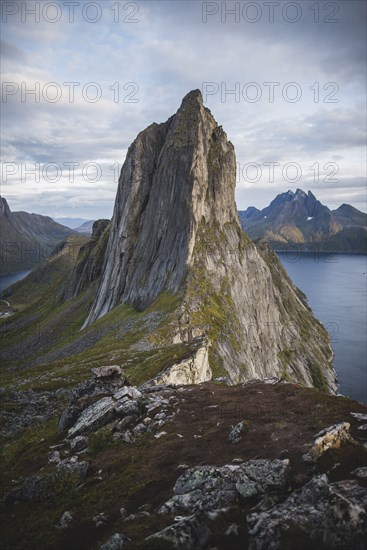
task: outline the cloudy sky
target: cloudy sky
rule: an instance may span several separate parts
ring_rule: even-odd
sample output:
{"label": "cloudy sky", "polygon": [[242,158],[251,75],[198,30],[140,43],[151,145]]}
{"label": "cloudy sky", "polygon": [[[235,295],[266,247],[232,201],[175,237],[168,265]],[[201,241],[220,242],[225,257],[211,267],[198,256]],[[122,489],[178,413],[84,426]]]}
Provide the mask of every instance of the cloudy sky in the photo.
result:
{"label": "cloudy sky", "polygon": [[114,1],[3,1],[1,18],[2,118],[2,195],[7,198],[12,210],[23,210],[59,217],[79,217],[91,219],[111,216],[115,197],[118,175],[129,145],[140,131],[153,122],[163,122],[177,110],[184,95],[191,89],[202,89],[204,100],[235,146],[238,164],[237,201],[239,209],[266,206],[278,192],[299,188],[312,190],[319,199],[333,209],[345,201],[366,212],[365,106],[366,82],[366,4],[363,0],[313,1],[262,1],[222,2],[137,0],[132,2]]}

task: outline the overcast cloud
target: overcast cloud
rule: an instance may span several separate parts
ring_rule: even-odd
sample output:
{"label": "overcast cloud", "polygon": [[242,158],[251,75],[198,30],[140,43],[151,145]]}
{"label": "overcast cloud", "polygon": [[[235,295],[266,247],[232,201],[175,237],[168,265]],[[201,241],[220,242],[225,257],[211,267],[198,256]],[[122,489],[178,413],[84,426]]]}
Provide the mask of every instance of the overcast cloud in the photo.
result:
{"label": "overcast cloud", "polygon": [[[24,210],[57,217],[80,217],[92,219],[112,216],[118,175],[128,147],[140,131],[153,122],[163,122],[177,110],[183,97],[189,90],[197,88],[203,90],[204,100],[235,146],[238,164],[237,201],[239,209],[266,206],[277,193],[296,188],[311,189],[322,202],[333,208],[347,202],[366,211],[366,105],[366,3],[360,0],[277,2],[132,1],[24,2],[3,0],[2,5],[1,41],[2,93],[2,195],[7,198],[12,210]],[[37,88],[36,96],[26,92]],[[69,14],[74,4],[73,22]]]}

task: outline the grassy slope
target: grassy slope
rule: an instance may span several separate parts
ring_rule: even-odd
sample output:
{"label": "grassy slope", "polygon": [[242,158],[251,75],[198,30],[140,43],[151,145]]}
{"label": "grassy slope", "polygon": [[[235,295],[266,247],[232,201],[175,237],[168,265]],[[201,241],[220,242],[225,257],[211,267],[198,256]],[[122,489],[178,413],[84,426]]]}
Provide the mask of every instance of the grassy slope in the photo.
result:
{"label": "grassy slope", "polygon": [[62,302],[57,299],[60,289],[75,264],[79,247],[86,242],[86,237],[70,237],[66,247],[39,267],[24,280],[14,285],[11,290],[5,291],[4,296],[16,313],[9,318],[0,320],[2,358],[1,365],[1,385],[6,388],[45,390],[55,390],[71,386],[88,377],[91,367],[103,364],[122,364],[132,383],[141,383],[185,357],[192,351],[192,346],[184,345],[164,346],[165,337],[170,331],[171,316],[178,306],[178,298],[164,293],[144,312],[138,312],[126,305],[120,305],[85,330],[81,329],[96,291],[97,281],[76,298]]}

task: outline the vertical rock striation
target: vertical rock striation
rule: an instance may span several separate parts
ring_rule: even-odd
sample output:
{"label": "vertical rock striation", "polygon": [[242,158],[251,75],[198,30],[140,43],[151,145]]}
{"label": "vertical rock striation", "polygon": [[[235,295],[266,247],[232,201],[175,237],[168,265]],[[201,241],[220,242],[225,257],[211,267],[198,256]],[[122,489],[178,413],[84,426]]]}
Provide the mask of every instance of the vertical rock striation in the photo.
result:
{"label": "vertical rock striation", "polygon": [[165,336],[165,343],[185,343],[201,337],[207,344],[210,367],[214,374],[225,374],[232,383],[274,375],[331,391],[335,389],[335,374],[331,366],[332,353],[326,331],[313,316],[300,292],[294,287],[276,257],[267,247],[257,248],[241,229],[235,202],[236,159],[233,146],[208,109],[204,107],[200,91],[194,90],[186,96],[176,114],[163,124],[153,124],[140,133],[129,149],[121,173],[99,289],[85,324],[90,325],[120,303],[127,303],[142,311],[164,291],[180,297],[171,334]]}

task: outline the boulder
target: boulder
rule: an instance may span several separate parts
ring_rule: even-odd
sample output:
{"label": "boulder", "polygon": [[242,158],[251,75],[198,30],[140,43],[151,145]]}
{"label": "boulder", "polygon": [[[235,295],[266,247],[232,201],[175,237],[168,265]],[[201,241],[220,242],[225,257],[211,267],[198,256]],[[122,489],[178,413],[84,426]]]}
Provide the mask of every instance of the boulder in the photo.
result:
{"label": "boulder", "polygon": [[78,462],[78,456],[73,456],[70,458],[64,459],[57,464],[58,471],[62,471],[76,477],[80,481],[84,480],[86,476],[89,465],[87,461]]}
{"label": "boulder", "polygon": [[97,379],[114,378],[121,378],[124,376],[124,372],[119,365],[112,365],[110,366],[104,366],[92,369],[93,377],[94,379],[99,380]]}
{"label": "boulder", "polygon": [[73,516],[72,515],[69,511],[65,511],[56,527],[59,529],[65,529],[69,527],[73,520]]}
{"label": "boulder", "polygon": [[121,550],[130,540],[124,535],[120,533],[115,533],[108,541],[100,546],[100,550]]}
{"label": "boulder", "polygon": [[175,495],[160,508],[159,513],[174,512],[180,509],[190,514],[200,511],[212,511],[236,503],[238,499],[245,499],[266,494],[277,495],[282,495],[286,488],[289,471],[289,460],[272,460],[261,459],[246,462],[239,465],[227,465],[219,467],[213,466],[200,466],[186,470],[178,479],[174,487]]}
{"label": "boulder", "polygon": [[84,435],[96,430],[110,422],[115,418],[115,401],[110,397],[105,397],[85,409],[77,420],[76,424],[69,429],[68,436],[70,438],[80,435]]}
{"label": "boulder", "polygon": [[171,525],[147,538],[147,541],[151,540],[162,539],[171,542],[174,548],[181,550],[198,550],[204,548],[209,538],[211,533],[201,516],[192,515],[190,516],[181,518]]}
{"label": "boulder", "polygon": [[48,458],[48,462],[51,463],[59,463],[61,459],[60,460],[60,455],[59,451],[55,450],[50,452],[49,451]]}
{"label": "boulder", "polygon": [[132,386],[124,386],[116,392],[114,393],[113,398],[117,400],[123,400],[123,398],[127,397],[133,400],[136,400],[144,398],[142,394],[136,387]]}
{"label": "boulder", "polygon": [[333,425],[324,429],[314,436],[314,443],[310,451],[303,456],[303,461],[312,463],[317,461],[319,457],[329,449],[334,448],[339,448],[343,442],[352,442],[354,441],[349,432],[350,428],[350,424],[347,421],[342,423]]}
{"label": "boulder", "polygon": [[72,452],[75,453],[80,451],[84,449],[88,446],[88,437],[84,436],[77,436],[70,440],[70,447]]}
{"label": "boulder", "polygon": [[365,508],[367,501],[367,490],[359,486],[357,482],[347,481],[329,484],[327,476],[323,474],[315,477],[301,489],[297,490],[283,502],[264,512],[250,514],[247,519],[250,537],[249,550],[299,548],[302,541],[302,548],[331,548],[360,550],[365,549],[365,538],[367,525]]}
{"label": "boulder", "polygon": [[229,440],[233,443],[238,443],[242,438],[241,434],[245,432],[247,428],[244,422],[242,421],[237,424],[237,425],[233,427],[229,435]]}
{"label": "boulder", "polygon": [[128,416],[135,417],[141,415],[142,407],[141,403],[143,398],[142,393],[135,387],[125,386],[114,391],[112,395],[100,399],[84,409],[75,423],[69,430],[68,437],[73,438],[77,436],[85,435],[102,427],[110,423],[117,418],[124,418]]}
{"label": "boulder", "polygon": [[62,432],[72,427],[77,418],[80,413],[80,410],[74,407],[69,407],[69,408],[63,411],[60,417],[58,424],[58,432]]}

